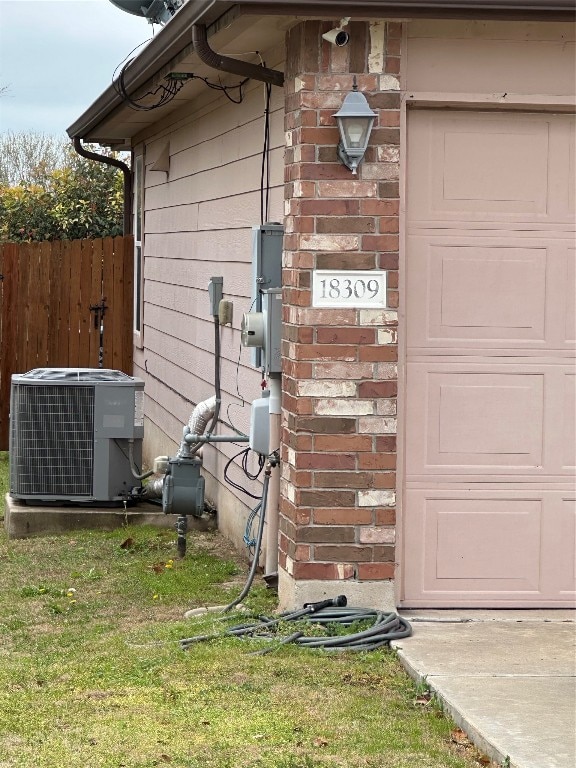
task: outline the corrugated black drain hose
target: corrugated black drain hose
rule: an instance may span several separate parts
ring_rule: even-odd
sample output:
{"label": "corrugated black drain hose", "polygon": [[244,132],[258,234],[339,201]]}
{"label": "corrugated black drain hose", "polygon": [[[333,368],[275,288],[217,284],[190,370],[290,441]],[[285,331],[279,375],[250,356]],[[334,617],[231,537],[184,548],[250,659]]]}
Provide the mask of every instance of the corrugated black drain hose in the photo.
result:
{"label": "corrugated black drain hose", "polygon": [[[359,607],[346,607],[347,601],[345,595],[333,599],[305,605],[302,609],[283,613],[274,618],[260,616],[256,622],[237,625],[218,633],[187,638],[180,641],[181,648],[185,650],[195,643],[226,636],[272,640],[272,646],[255,652],[260,655],[271,652],[280,646],[290,643],[310,648],[321,648],[331,651],[371,651],[386,645],[392,640],[407,637],[412,634],[411,624],[397,614]],[[315,636],[309,634],[311,626],[318,625],[334,632],[340,627],[351,627],[368,621],[372,622],[370,626],[345,634],[338,634]],[[295,627],[295,631],[287,635],[280,635],[275,632],[280,626],[290,622],[304,622],[301,628]]]}

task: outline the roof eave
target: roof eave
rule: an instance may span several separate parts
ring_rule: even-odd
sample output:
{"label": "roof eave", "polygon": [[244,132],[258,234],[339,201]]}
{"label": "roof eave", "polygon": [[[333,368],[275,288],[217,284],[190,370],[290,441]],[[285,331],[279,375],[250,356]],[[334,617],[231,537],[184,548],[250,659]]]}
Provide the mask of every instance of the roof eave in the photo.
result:
{"label": "roof eave", "polygon": [[[239,14],[275,15],[279,14],[305,18],[336,18],[350,14],[350,0],[249,0],[241,0],[237,3],[225,0],[188,0],[169,23],[159,32],[124,71],[124,85],[131,93],[148,82],[164,66],[191,44],[191,29],[194,24],[210,25],[232,8]],[[573,0],[400,0],[386,3],[380,0],[358,0],[354,5],[354,18],[391,18],[512,19],[559,21],[574,21],[576,14]],[[112,83],[95,101],[67,130],[69,137],[87,139],[102,122],[123,104],[123,100]]]}

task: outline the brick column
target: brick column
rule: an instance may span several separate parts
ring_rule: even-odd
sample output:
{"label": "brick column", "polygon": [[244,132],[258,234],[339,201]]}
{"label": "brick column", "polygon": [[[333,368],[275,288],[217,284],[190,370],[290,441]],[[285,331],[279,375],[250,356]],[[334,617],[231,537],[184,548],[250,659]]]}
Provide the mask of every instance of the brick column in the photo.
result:
{"label": "brick column", "polygon": [[[393,608],[395,556],[398,228],[400,23],[352,22],[349,45],[341,49],[324,42],[320,36],[337,22],[306,21],[291,30],[287,35],[286,122],[284,299],[282,464],[279,568],[281,605],[288,606],[345,592],[350,603]],[[388,310],[312,308],[311,276],[316,269],[388,269]],[[366,156],[356,177],[337,160],[338,130],[333,116],[352,87],[354,74],[377,117]]]}

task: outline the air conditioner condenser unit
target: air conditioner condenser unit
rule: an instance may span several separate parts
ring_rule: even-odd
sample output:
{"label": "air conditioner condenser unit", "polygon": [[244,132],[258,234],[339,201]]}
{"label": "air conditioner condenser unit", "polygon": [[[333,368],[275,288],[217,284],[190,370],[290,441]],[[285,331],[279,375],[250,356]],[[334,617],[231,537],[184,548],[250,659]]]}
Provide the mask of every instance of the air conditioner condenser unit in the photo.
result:
{"label": "air conditioner condenser unit", "polygon": [[109,504],[121,503],[130,498],[132,488],[140,483],[133,476],[130,465],[130,441],[132,441],[132,456],[137,468],[141,466],[143,431],[143,412],[144,382],[119,371],[101,369],[39,368],[24,374],[13,374],[11,382],[10,425],[10,496],[32,503],[74,503]]}

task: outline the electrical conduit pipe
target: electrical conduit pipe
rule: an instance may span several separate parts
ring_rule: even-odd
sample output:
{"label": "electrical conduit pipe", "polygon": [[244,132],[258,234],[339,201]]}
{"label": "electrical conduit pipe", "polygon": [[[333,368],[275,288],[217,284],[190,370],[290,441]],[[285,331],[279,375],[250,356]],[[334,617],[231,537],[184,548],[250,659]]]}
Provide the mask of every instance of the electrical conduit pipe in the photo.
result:
{"label": "electrical conduit pipe", "polygon": [[[265,575],[277,574],[278,568],[278,543],[279,521],[280,485],[280,471],[279,470],[272,473],[269,480],[268,493],[269,500],[268,504],[266,546],[265,565]],[[271,454],[279,449],[280,443],[281,402],[281,374],[268,374],[268,387],[270,391],[269,404],[270,433],[269,452]]]}

